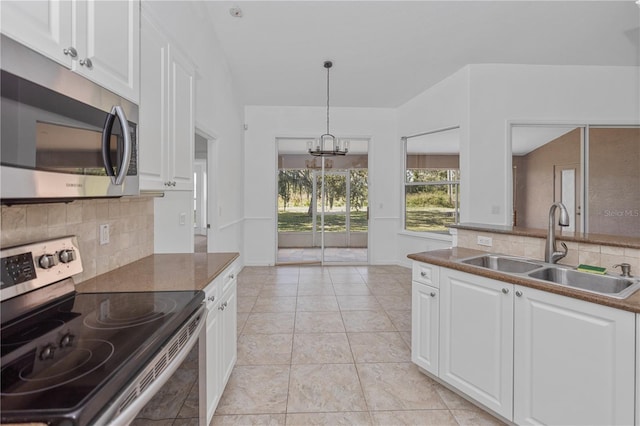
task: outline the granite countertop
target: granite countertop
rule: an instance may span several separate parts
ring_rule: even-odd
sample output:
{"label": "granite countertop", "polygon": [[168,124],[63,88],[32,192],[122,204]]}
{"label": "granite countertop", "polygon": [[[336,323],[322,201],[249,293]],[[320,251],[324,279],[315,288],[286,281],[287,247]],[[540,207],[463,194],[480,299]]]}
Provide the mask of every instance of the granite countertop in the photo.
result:
{"label": "granite countertop", "polygon": [[[556,230],[556,239],[559,240],[596,244],[601,244],[620,247],[633,248],[640,248],[640,238],[635,237],[612,235],[587,233],[571,232],[565,231],[561,228]],[[462,223],[458,224],[450,225],[451,228],[476,231],[525,236],[529,237],[546,238],[548,230],[544,229],[530,228],[514,226],[494,225],[475,223]]]}
{"label": "granite countertop", "polygon": [[98,292],[128,292],[163,291],[202,290],[238,257],[239,253],[196,253],[194,254],[157,254],[149,256],[83,282],[76,285],[76,290],[81,293]]}
{"label": "granite countertop", "polygon": [[449,249],[445,249],[409,254],[407,257],[413,260],[449,268],[515,284],[546,291],[557,294],[633,312],[640,313],[640,290],[625,299],[619,299],[582,291],[558,285],[550,284],[518,275],[513,275],[457,262],[460,260],[471,257],[488,254],[482,251],[457,247]]}

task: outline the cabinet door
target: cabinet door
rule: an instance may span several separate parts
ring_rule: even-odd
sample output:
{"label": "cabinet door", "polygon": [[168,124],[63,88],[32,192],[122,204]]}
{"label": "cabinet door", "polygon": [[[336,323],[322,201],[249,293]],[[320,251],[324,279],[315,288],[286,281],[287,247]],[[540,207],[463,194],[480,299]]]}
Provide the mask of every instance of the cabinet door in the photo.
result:
{"label": "cabinet door", "polygon": [[168,40],[164,35],[150,19],[143,15],[141,22],[141,96],[139,134],[139,162],[140,190],[164,190],[166,180],[164,171],[168,163],[167,154],[167,147],[168,139],[167,135],[168,89]]}
{"label": "cabinet door", "polygon": [[417,365],[427,371],[437,376],[438,374],[438,349],[439,327],[439,290],[435,288],[413,281],[412,286],[412,332],[411,343],[412,361]]}
{"label": "cabinet door", "polygon": [[175,183],[170,189],[193,190],[194,130],[193,105],[194,81],[192,67],[184,57],[174,48],[170,48],[170,104],[169,113],[170,127],[169,144],[171,153],[169,159],[169,180]]}
{"label": "cabinet door", "polygon": [[222,299],[224,305],[224,309],[221,314],[221,335],[222,341],[221,348],[222,352],[221,359],[222,363],[221,368],[222,389],[224,389],[237,359],[237,281],[234,277]]}
{"label": "cabinet door", "polygon": [[512,417],[513,369],[513,285],[445,268],[440,268],[440,338],[439,377],[495,412],[507,418]]}
{"label": "cabinet door", "polygon": [[548,424],[603,425],[632,424],[634,420],[634,385],[635,319],[632,313],[532,289],[517,286],[515,301],[514,423],[519,424]]}
{"label": "cabinet door", "polygon": [[[75,2],[77,11],[74,15],[77,38],[78,60],[73,62],[73,69],[77,72],[120,95],[129,99],[135,103],[139,103],[139,63],[140,5],[139,0],[125,0],[113,1],[87,0]],[[87,64],[87,58],[91,63]]]}
{"label": "cabinet door", "polygon": [[72,28],[71,24],[72,6],[70,1],[43,0],[37,1],[10,0],[4,0],[0,2],[1,20],[0,28],[4,34],[50,58],[70,68],[72,64],[72,57],[64,53],[65,49],[72,47]]}
{"label": "cabinet door", "polygon": [[200,424],[207,425],[209,424],[213,416],[222,392],[222,387],[220,349],[220,316],[217,307],[218,303],[208,303],[211,307],[208,312],[205,332],[200,336],[199,343],[199,410]]}

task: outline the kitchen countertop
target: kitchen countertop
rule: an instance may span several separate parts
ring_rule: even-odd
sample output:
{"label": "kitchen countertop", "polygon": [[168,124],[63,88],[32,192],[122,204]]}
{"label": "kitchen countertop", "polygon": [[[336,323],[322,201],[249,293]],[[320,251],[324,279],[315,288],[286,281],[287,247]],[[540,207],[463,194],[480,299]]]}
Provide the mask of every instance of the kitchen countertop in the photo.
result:
{"label": "kitchen countertop", "polygon": [[239,253],[196,253],[192,254],[154,254],[83,282],[76,285],[76,290],[81,293],[98,292],[130,292],[163,291],[202,290],[238,257]]}
{"label": "kitchen countertop", "polygon": [[513,275],[457,262],[460,260],[476,256],[489,254],[482,251],[457,247],[445,249],[409,254],[408,258],[418,261],[461,271],[485,277],[541,290],[586,301],[616,308],[640,314],[640,290],[625,299],[619,299],[573,289],[569,287],[551,284],[517,275]]}

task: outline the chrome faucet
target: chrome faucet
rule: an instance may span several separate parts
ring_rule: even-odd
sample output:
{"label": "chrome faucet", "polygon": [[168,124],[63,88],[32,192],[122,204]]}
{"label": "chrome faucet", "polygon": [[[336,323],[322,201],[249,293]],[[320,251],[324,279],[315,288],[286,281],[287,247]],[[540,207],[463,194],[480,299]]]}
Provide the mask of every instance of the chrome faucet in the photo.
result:
{"label": "chrome faucet", "polygon": [[545,251],[545,262],[551,263],[555,263],[566,256],[568,250],[566,245],[563,241],[561,244],[565,251],[558,251],[556,246],[555,235],[555,226],[554,221],[556,208],[560,208],[559,226],[569,226],[569,214],[565,206],[561,202],[556,202],[550,207],[549,214],[549,221],[546,244]]}

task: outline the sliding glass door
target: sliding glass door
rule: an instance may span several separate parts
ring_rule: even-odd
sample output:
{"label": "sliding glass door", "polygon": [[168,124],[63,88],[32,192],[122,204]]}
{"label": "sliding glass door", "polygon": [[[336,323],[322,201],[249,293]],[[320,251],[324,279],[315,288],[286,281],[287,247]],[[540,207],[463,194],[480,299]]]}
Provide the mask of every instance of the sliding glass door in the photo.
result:
{"label": "sliding glass door", "polygon": [[[278,252],[277,263],[366,263],[368,259],[367,245],[368,239],[368,175],[366,150],[341,157],[313,157],[308,154],[297,154],[286,152],[289,144],[279,141],[278,180]],[[298,148],[304,150],[307,144],[299,144]]]}

